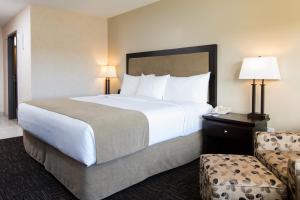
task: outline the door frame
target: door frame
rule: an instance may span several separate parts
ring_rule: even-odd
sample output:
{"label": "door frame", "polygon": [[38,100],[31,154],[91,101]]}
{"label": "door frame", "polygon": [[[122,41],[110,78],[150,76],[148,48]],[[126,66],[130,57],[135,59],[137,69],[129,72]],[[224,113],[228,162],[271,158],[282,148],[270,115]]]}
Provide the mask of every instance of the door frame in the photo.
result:
{"label": "door frame", "polygon": [[[14,61],[14,45],[15,47],[14,41],[15,43],[14,39],[16,36],[16,46],[18,49],[17,38],[17,31],[14,31],[7,36],[7,67],[8,95],[8,118],[11,119],[16,119],[17,117],[18,94],[18,89],[17,72],[18,68],[17,59],[17,51],[15,54],[16,57]],[[15,76],[14,78],[14,65],[16,65]]]}

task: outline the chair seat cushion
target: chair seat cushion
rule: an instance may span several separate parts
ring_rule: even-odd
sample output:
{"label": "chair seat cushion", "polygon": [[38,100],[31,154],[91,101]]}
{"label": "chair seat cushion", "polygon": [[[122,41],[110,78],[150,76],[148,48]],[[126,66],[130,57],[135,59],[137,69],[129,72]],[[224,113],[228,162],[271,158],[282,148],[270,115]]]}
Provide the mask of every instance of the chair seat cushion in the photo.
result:
{"label": "chair seat cushion", "polygon": [[286,198],[287,194],[286,187],[280,180],[254,157],[252,156],[220,154],[205,154],[200,156],[200,193],[203,199],[216,199],[220,198],[225,199],[282,199]]}
{"label": "chair seat cushion", "polygon": [[288,183],[288,178],[287,174],[288,166],[288,161],[289,159],[293,160],[300,159],[300,152],[295,151],[291,151],[279,152],[267,150],[260,150],[255,153],[257,158],[266,166],[282,181],[286,184]]}

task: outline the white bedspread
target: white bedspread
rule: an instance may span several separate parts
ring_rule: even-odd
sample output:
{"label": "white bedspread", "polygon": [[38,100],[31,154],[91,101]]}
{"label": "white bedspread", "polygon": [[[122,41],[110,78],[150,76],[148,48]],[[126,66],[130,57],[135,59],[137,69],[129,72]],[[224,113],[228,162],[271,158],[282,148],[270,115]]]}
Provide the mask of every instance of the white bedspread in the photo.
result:
{"label": "white bedspread", "polygon": [[[145,114],[149,122],[149,145],[151,145],[181,136],[184,136],[202,129],[202,115],[211,111],[212,107],[208,104],[201,104],[186,102],[174,102],[149,99],[134,97],[128,97],[117,95],[101,95],[95,96],[72,98],[74,100],[96,103],[121,108],[139,111]],[[63,153],[84,164],[90,166],[96,163],[96,150],[93,130],[90,125],[82,121],[23,103],[19,105],[18,119],[20,127],[32,133],[36,137],[58,149]]]}

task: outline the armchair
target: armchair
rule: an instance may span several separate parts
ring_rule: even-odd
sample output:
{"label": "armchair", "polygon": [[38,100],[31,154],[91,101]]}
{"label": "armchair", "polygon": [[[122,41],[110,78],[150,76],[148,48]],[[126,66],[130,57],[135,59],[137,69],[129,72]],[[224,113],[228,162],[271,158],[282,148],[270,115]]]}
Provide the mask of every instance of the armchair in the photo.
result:
{"label": "armchair", "polygon": [[284,183],[289,187],[290,195],[293,199],[300,199],[300,132],[279,132],[275,133],[265,132],[256,132],[254,139],[254,153],[257,158]]}

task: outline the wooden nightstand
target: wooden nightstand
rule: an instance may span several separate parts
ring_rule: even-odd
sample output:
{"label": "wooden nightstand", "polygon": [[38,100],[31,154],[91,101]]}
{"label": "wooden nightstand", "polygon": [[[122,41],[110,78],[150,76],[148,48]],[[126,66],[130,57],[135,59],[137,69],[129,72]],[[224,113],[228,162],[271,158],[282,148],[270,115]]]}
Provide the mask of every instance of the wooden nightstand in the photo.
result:
{"label": "wooden nightstand", "polygon": [[246,114],[229,113],[225,115],[204,115],[203,126],[203,153],[215,153],[234,154],[249,155],[253,155],[253,141],[255,131],[267,131],[267,120],[254,120],[248,119]]}

